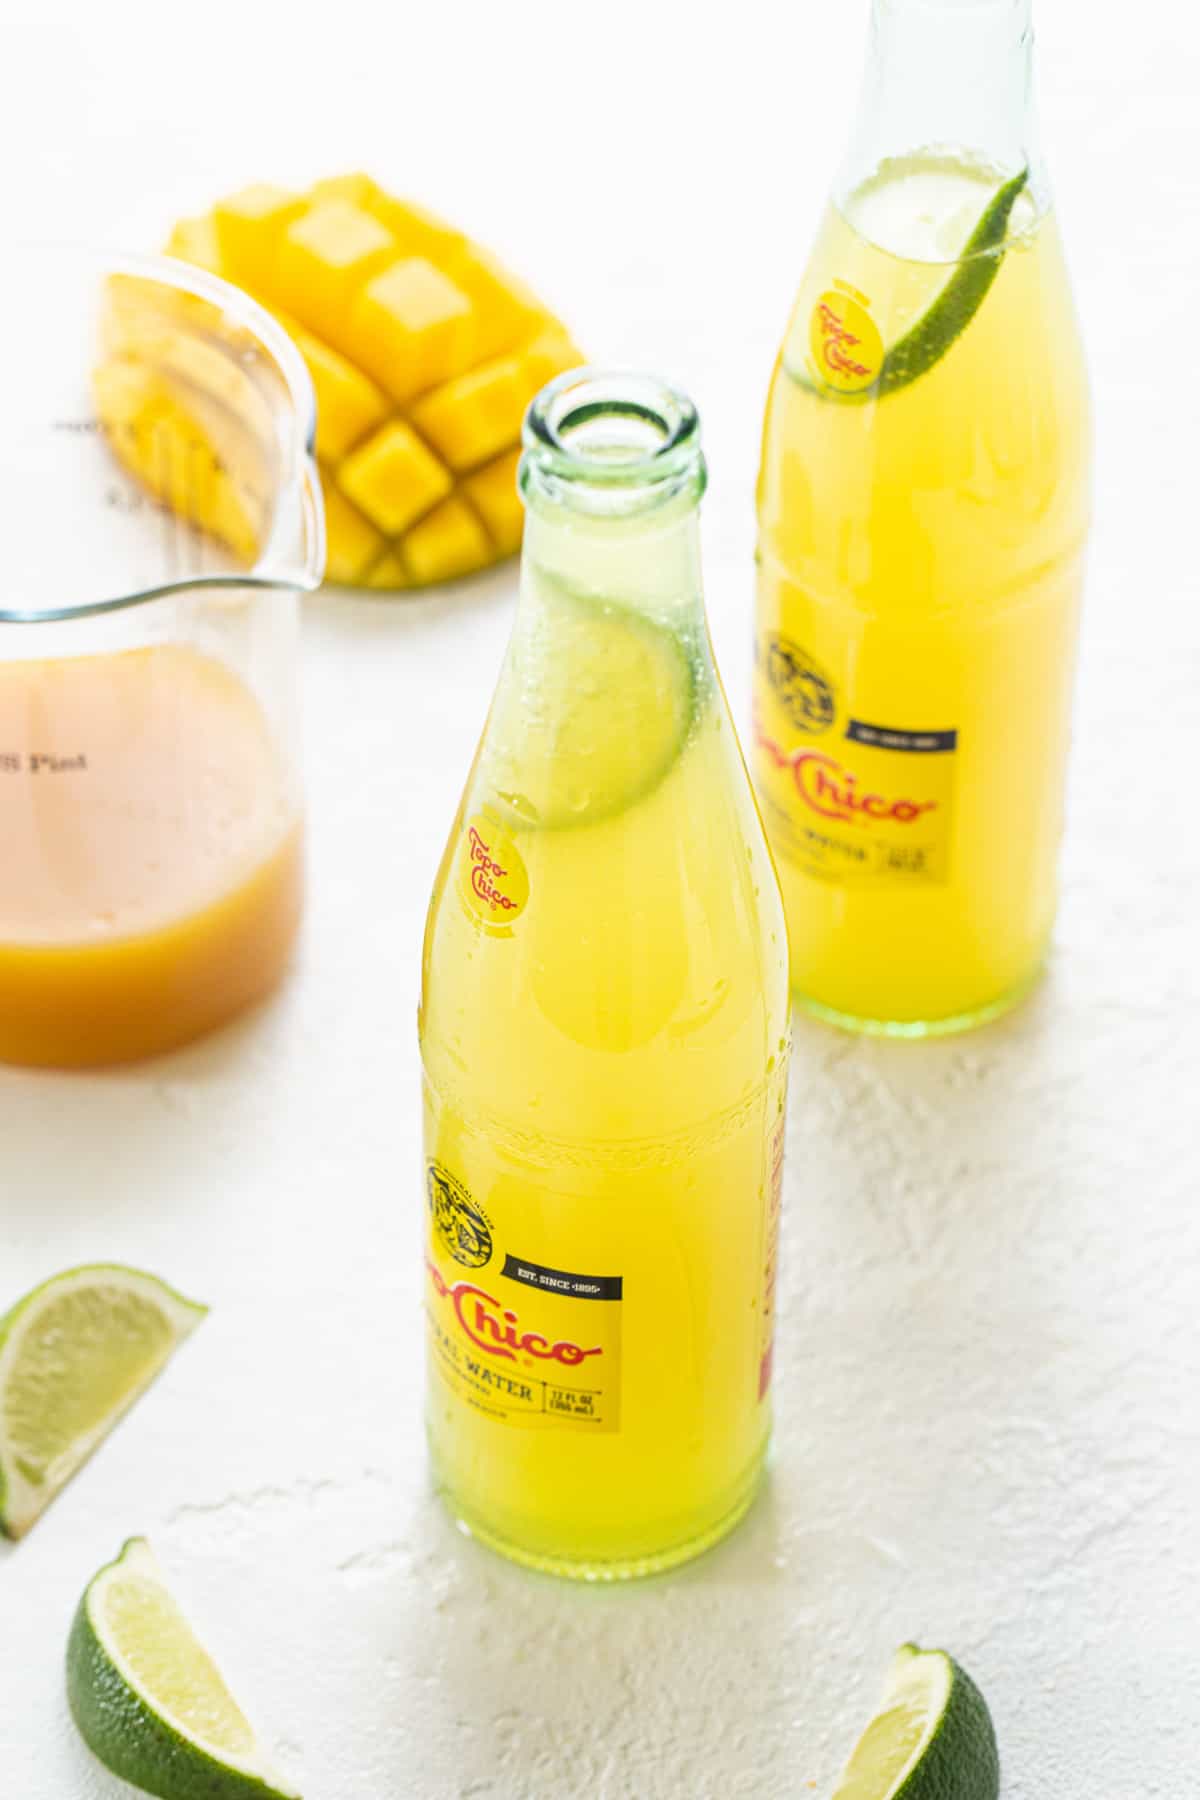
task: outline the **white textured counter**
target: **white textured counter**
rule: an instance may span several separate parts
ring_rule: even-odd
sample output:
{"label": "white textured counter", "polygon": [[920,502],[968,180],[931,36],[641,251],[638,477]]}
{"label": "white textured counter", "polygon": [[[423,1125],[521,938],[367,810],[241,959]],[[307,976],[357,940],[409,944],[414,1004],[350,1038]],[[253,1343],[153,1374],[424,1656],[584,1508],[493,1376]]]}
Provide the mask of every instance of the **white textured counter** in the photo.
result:
{"label": "white textured counter", "polygon": [[[826,1789],[872,1703],[890,1650],[909,1635],[952,1648],[985,1686],[999,1730],[1009,1800],[1192,1800],[1200,1729],[1196,1612],[1200,1582],[1199,833],[1200,628],[1195,573],[1200,255],[1195,226],[1200,28],[1183,0],[1109,14],[1080,0],[1043,0],[1042,105],[1098,390],[1099,484],[1061,925],[1052,979],[1023,1013],[977,1036],[923,1048],[860,1043],[801,1023],[793,1072],[777,1395],[781,1417],[769,1491],[736,1538],[680,1575],[626,1591],[577,1591],[516,1572],[456,1536],[427,1495],[421,1442],[415,1003],[423,906],[508,627],[512,570],[430,601],[310,603],[305,672],[314,887],[303,956],[290,988],[250,1023],[138,1072],[79,1079],[0,1074],[0,1303],[60,1266],[105,1257],[156,1268],[215,1309],[170,1372],[21,1548],[0,1548],[0,1789],[17,1800],[102,1800],[119,1792],[76,1742],[62,1698],[62,1642],[81,1585],[131,1532],[148,1532],[249,1708],[314,1800],[732,1800],[782,1800]],[[739,718],[746,715],[755,437],[770,361],[844,127],[861,44],[857,5],[721,8],[611,0],[580,34],[578,9],[546,3],[399,10],[348,0],[309,31],[301,11],[216,3],[188,13],[120,1],[99,9],[24,11],[0,138],[19,232],[149,245],[171,217],[254,175],[298,180],[360,162],[476,228],[558,302],[599,358],[660,365],[698,398],[709,436],[708,581],[716,644]]]}

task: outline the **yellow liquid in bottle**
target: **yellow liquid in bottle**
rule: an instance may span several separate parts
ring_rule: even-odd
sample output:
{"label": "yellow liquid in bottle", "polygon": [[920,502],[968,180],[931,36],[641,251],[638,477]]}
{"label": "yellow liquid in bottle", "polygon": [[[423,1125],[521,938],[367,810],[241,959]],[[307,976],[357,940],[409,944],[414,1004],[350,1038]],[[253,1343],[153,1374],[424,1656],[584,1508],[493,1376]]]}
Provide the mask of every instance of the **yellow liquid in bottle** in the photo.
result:
{"label": "yellow liquid in bottle", "polygon": [[946,156],[891,162],[825,220],[770,389],[760,482],[755,777],[785,896],[795,990],[810,1007],[845,1024],[906,1034],[961,1028],[1001,1010],[1023,992],[1042,965],[1053,921],[1088,496],[1089,420],[1083,361],[1056,226],[1022,195],[1010,221],[1010,244],[978,311],[929,372],[879,399],[854,397],[891,346],[923,315],[954,271],[954,260],[996,192],[1000,176]]}
{"label": "yellow liquid in bottle", "polygon": [[[428,1194],[429,1428],[435,1469],[453,1510],[484,1540],[533,1566],[595,1578],[645,1573],[698,1553],[740,1518],[754,1492],[769,1432],[771,1321],[787,1045],[786,940],[777,886],[695,600],[666,594],[647,611],[569,590],[528,562],[541,538],[531,517],[522,617],[435,891],[427,931],[422,1017]],[[663,568],[664,552],[648,546],[646,568]]]}
{"label": "yellow liquid in bottle", "polygon": [[300,822],[283,766],[263,713],[246,687],[224,664],[184,646],[166,645],[105,655],[0,664],[0,838],[5,875],[0,887],[0,1060],[65,1068],[125,1060],[170,1048],[215,1025],[269,990],[283,970],[299,920],[303,882]]}

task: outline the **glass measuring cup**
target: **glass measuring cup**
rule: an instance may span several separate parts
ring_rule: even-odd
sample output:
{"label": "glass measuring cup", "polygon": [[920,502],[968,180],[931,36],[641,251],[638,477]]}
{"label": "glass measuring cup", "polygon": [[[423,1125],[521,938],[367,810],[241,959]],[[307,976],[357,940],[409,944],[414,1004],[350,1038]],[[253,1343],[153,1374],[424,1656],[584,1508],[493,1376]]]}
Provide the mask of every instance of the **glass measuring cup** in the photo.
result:
{"label": "glass measuring cup", "polygon": [[325,557],[320,493],[311,450],[316,409],[300,354],[265,312],[229,285],[173,262],[50,251],[29,254],[0,289],[0,340],[7,344],[10,378],[0,433],[0,511],[6,548],[0,587],[0,1061],[82,1067],[166,1050],[220,1023],[273,986],[285,965],[302,906],[302,831],[296,714],[297,594],[318,586]]}

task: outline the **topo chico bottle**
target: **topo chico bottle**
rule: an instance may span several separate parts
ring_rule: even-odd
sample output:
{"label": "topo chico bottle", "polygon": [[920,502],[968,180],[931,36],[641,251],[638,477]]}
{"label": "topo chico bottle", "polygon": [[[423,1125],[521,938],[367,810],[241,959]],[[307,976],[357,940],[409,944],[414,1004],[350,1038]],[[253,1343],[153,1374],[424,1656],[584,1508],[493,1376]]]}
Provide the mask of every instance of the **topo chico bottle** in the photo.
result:
{"label": "topo chico bottle", "polygon": [[499,685],[437,880],[427,922],[420,1029],[425,1085],[429,1434],[436,1477],[455,1516],[491,1546],[537,1568],[595,1579],[647,1574],[699,1553],[732,1526],[751,1503],[767,1444],[788,1035],[787,938],[778,887],[712,654],[701,595],[697,511],[705,477],[695,411],[683,396],[653,380],[580,371],[553,382],[530,407],[520,479],[527,515],[519,607]]}
{"label": "topo chico bottle", "polygon": [[998,1013],[1023,994],[1041,967],[1053,921],[1078,610],[1089,508],[1089,415],[1082,352],[1031,115],[1029,0],[875,0],[867,85],[853,147],[810,260],[771,384],[760,473],[754,772],[783,887],[797,996],[813,1010],[847,1026],[907,1035],[962,1029]]}

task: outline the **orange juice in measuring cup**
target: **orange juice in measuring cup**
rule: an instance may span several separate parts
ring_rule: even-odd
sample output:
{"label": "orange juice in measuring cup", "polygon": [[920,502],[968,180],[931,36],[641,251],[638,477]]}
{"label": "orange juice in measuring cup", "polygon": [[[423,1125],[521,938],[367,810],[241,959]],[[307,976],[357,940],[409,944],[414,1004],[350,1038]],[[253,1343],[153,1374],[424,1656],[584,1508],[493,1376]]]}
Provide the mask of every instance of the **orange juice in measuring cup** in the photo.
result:
{"label": "orange juice in measuring cup", "polygon": [[271,320],[225,285],[157,261],[125,264],[47,253],[31,280],[5,288],[0,308],[7,341],[33,347],[16,368],[2,463],[8,563],[0,611],[0,1060],[65,1067],[123,1060],[171,1047],[222,1021],[271,988],[283,969],[301,912],[302,834],[295,723],[296,593],[319,580],[322,526],[310,455],[312,397],[300,359]]}

